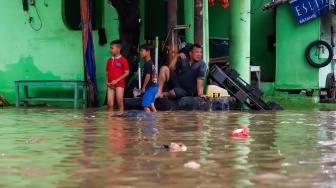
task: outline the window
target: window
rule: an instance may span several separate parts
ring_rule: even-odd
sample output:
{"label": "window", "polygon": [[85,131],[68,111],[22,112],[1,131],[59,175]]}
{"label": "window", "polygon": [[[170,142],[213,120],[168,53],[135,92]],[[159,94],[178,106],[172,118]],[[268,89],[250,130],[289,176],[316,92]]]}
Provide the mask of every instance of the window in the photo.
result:
{"label": "window", "polygon": [[[69,29],[74,30],[81,30],[80,24],[81,24],[80,2],[80,0],[63,0],[63,20],[65,24]],[[91,16],[92,24],[92,29],[94,30],[98,30],[102,28],[102,19],[103,5],[102,3],[107,1],[96,0],[92,0],[92,18]]]}

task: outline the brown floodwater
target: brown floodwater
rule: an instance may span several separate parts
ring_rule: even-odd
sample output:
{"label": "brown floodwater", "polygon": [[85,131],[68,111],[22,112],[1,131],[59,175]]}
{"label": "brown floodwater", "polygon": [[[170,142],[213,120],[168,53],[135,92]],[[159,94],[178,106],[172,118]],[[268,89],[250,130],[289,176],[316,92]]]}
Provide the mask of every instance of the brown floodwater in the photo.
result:
{"label": "brown floodwater", "polygon": [[[149,118],[129,118],[111,117],[112,113],[102,109],[27,108],[2,108],[0,112],[0,187],[175,187],[302,187],[336,187],[336,111],[319,109],[302,109],[278,111],[238,111],[210,112],[188,111],[161,111]],[[183,142],[187,147],[187,151],[175,152],[164,150],[157,148],[163,145],[168,145],[172,142]],[[238,126],[246,126],[249,131],[249,137],[244,139],[236,139],[231,137],[230,132]],[[195,166],[186,166],[194,161]]]}

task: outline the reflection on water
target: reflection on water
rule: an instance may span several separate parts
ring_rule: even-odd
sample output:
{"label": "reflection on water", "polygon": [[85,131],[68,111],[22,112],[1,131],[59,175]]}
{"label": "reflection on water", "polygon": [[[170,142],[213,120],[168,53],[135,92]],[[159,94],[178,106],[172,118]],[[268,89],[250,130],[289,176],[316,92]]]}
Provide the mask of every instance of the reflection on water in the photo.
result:
{"label": "reflection on water", "polygon": [[[122,187],[126,186],[135,187],[243,187],[247,186],[264,187],[333,187],[336,182],[336,111],[311,110],[252,112],[231,111],[227,112],[206,112],[172,111],[158,112],[154,118],[129,118],[111,117],[111,113],[101,109],[82,109],[76,110],[68,109],[24,108],[20,109],[10,108],[0,109],[1,124],[0,129],[0,187],[28,186],[33,187]],[[186,152],[174,152],[154,149],[163,145],[168,145],[172,142],[183,142],[188,148]],[[249,139],[234,139],[230,137],[230,131],[240,125],[248,126],[249,132]],[[195,162],[201,166],[195,169],[184,167],[187,162]]]}

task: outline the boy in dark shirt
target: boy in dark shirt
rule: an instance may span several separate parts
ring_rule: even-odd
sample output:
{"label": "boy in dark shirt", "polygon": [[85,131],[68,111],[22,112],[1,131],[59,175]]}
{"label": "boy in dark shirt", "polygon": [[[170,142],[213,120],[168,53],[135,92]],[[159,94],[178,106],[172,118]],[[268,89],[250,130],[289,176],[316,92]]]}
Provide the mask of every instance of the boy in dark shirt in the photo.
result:
{"label": "boy in dark shirt", "polygon": [[155,95],[158,91],[158,87],[156,81],[155,67],[153,62],[151,59],[151,53],[154,49],[153,45],[148,44],[144,44],[140,46],[140,55],[143,59],[144,57],[145,62],[143,70],[143,74],[142,78],[143,82],[141,93],[144,93],[142,104],[143,108],[145,112],[156,112],[156,109],[154,104],[155,100]]}

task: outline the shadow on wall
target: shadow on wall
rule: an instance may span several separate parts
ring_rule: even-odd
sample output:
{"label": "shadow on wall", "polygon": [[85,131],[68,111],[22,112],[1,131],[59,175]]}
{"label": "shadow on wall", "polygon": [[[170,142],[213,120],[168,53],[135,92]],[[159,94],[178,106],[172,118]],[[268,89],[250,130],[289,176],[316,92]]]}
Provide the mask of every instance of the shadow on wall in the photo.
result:
{"label": "shadow on wall", "polygon": [[19,62],[16,64],[9,64],[7,69],[8,71],[4,74],[8,74],[13,75],[14,80],[44,80],[42,79],[49,80],[58,80],[62,78],[59,76],[55,76],[50,70],[46,73],[41,72],[34,64],[33,58],[30,56],[27,57],[20,57]]}
{"label": "shadow on wall", "polygon": [[[33,58],[30,56],[26,57],[20,57],[18,63],[12,64],[7,64],[5,67],[4,71],[0,71],[0,77],[1,85],[0,90],[1,92],[11,104],[15,104],[15,92],[14,81],[19,80],[59,80],[62,78],[59,76],[55,76],[50,70],[46,73],[41,72],[34,64]],[[55,92],[49,89],[51,88],[37,88],[39,89],[34,89],[34,93],[42,93],[40,94],[46,96],[46,93],[48,93],[48,96],[54,95],[57,96],[64,95],[61,93],[53,93]],[[59,89],[56,91],[60,91]]]}

